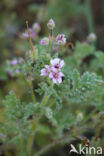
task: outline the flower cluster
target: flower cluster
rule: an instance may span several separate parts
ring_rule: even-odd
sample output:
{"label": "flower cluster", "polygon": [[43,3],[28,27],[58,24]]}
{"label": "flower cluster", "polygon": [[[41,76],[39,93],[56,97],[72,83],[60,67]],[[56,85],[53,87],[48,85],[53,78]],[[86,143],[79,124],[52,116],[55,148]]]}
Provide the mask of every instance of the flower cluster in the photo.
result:
{"label": "flower cluster", "polygon": [[54,83],[61,83],[62,81],[62,77],[64,77],[64,75],[61,71],[61,69],[64,65],[64,60],[58,59],[60,58],[54,58],[56,59],[51,59],[50,61],[50,65],[45,65],[45,69],[44,67],[41,71],[41,76],[49,76],[49,77],[53,82]]}
{"label": "flower cluster", "polygon": [[[33,23],[32,28],[29,28],[30,36],[32,39],[36,37],[37,37],[37,35],[41,29],[41,28],[39,24],[40,23],[35,22],[37,23]],[[25,32],[22,33],[22,37],[27,39],[28,37],[29,39],[28,29],[26,29]]]}
{"label": "flower cluster", "polygon": [[[32,38],[36,37],[35,36],[35,33],[32,28],[29,28],[30,36]],[[28,30],[26,29],[24,33],[21,35],[25,38],[29,38]]]}
{"label": "flower cluster", "polygon": [[66,39],[64,34],[59,34],[56,38],[56,43],[59,45],[65,45],[66,43]]}
{"label": "flower cluster", "polygon": [[[58,45],[65,45],[66,43],[66,38],[64,34],[58,34],[56,38],[53,37],[53,41]],[[50,19],[47,25],[50,30],[53,30],[55,26],[55,21],[54,23],[53,19]],[[45,37],[40,41],[41,45],[48,45],[49,43],[49,38],[47,37]]]}
{"label": "flower cluster", "polygon": [[20,59],[14,59],[9,62],[8,67],[7,73],[11,76],[13,77],[14,76],[18,76],[16,75],[20,74],[20,69],[19,65],[21,65],[25,63],[24,59],[22,58],[18,58]]}

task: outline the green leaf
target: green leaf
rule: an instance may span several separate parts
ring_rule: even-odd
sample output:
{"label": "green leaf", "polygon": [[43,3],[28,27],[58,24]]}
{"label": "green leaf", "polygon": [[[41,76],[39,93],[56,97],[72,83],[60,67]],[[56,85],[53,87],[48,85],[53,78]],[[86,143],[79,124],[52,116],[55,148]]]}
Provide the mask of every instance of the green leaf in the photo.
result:
{"label": "green leaf", "polygon": [[79,72],[75,69],[72,74],[72,79],[73,89],[75,90],[79,88],[80,82],[80,76]]}
{"label": "green leaf", "polygon": [[40,124],[37,126],[37,130],[38,132],[46,135],[46,134],[50,134],[51,131],[49,127],[45,125]]}

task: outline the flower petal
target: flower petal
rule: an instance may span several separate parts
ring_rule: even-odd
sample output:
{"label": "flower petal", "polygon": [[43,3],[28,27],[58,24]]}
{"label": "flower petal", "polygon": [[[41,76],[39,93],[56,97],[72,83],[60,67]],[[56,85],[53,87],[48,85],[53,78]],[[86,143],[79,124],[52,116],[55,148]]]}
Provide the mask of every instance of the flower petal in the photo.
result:
{"label": "flower petal", "polygon": [[62,78],[58,77],[60,78],[57,79],[58,83],[62,83]]}

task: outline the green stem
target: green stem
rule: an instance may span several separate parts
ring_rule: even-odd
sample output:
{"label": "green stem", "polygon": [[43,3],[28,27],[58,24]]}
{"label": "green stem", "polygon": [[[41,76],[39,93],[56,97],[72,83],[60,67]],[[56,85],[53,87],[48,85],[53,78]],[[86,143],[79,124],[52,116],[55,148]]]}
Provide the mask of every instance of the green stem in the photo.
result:
{"label": "green stem", "polygon": [[[35,117],[33,121],[31,132],[31,133],[28,140],[27,147],[27,156],[31,156],[32,151],[32,147],[34,139],[36,133],[36,129],[39,122],[39,119],[42,117]],[[49,98],[50,97],[45,94],[42,100],[41,105],[43,108],[47,102]]]}
{"label": "green stem", "polygon": [[36,119],[35,117],[32,125],[31,133],[28,140],[27,147],[27,156],[31,156],[32,151],[32,147],[35,135],[36,131],[37,123],[38,125],[39,118],[36,117]]}
{"label": "green stem", "polygon": [[24,153],[24,142],[23,135],[21,129],[21,122],[17,121],[18,122],[19,134],[20,135],[19,138],[19,151],[18,156],[21,155],[25,154]]}
{"label": "green stem", "polygon": [[50,40],[49,42],[48,49],[48,53],[50,53],[51,47],[52,42]]}
{"label": "green stem", "polygon": [[85,9],[86,7],[85,12],[88,24],[90,34],[92,32],[94,32],[94,26],[92,14],[91,9],[90,0],[85,0]]}
{"label": "green stem", "polygon": [[48,54],[50,54],[51,50],[52,42],[51,38],[49,38],[49,42],[48,49]]}
{"label": "green stem", "polygon": [[18,156],[21,155],[25,154],[24,153],[24,143],[22,135],[21,135],[19,143],[20,143],[19,146],[20,146],[20,150]]}
{"label": "green stem", "polygon": [[32,83],[32,81],[29,81],[28,83],[31,91],[32,97],[33,102],[36,103],[36,98],[34,94]]}
{"label": "green stem", "polygon": [[47,102],[49,98],[50,97],[45,94],[42,100],[41,105],[43,108]]}

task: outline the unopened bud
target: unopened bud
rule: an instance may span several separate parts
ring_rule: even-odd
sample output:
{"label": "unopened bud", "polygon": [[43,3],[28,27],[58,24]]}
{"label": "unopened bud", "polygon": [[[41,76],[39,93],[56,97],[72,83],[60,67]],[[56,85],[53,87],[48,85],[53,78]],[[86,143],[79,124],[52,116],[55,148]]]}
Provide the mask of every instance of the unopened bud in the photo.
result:
{"label": "unopened bud", "polygon": [[41,28],[39,24],[38,23],[34,23],[32,27],[33,27],[33,29],[37,34],[41,29]]}
{"label": "unopened bud", "polygon": [[55,26],[55,23],[53,19],[50,19],[47,25],[50,30],[53,30]]}
{"label": "unopened bud", "polygon": [[97,38],[96,34],[92,33],[90,35],[89,33],[88,40],[90,42],[95,42]]}
{"label": "unopened bud", "polygon": [[77,114],[77,120],[80,121],[83,119],[83,114],[84,113],[80,112]]}

